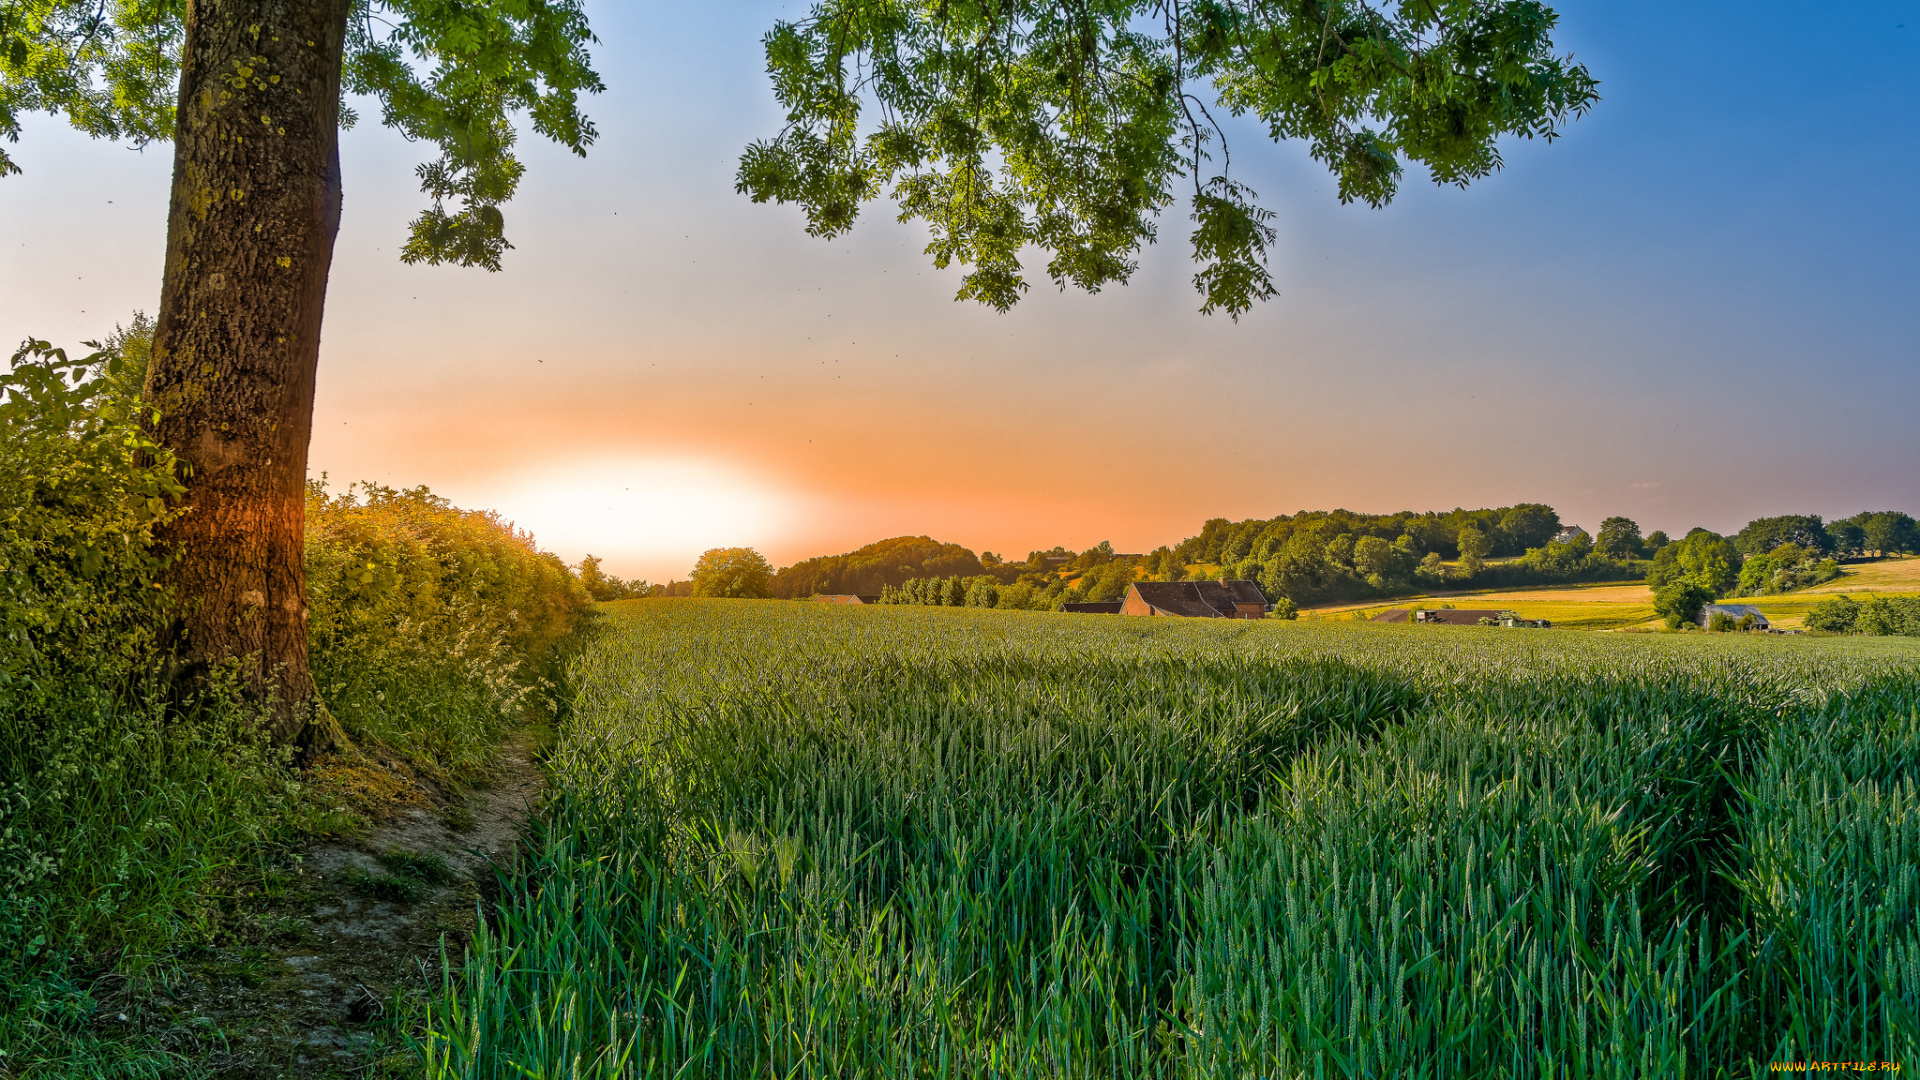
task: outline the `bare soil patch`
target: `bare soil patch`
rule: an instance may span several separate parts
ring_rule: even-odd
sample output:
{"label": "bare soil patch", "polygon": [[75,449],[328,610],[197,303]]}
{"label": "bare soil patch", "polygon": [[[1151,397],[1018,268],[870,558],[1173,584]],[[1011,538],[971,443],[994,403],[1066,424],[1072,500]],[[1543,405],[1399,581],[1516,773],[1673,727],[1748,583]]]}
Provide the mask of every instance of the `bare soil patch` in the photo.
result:
{"label": "bare soil patch", "polygon": [[359,806],[379,808],[376,823],[349,838],[315,843],[245,894],[227,898],[228,917],[215,942],[186,956],[179,979],[163,994],[129,1005],[128,1014],[108,1013],[104,1021],[177,1056],[187,1077],[214,1076],[244,1080],[316,1080],[410,1075],[412,1062],[396,1022],[413,999],[440,984],[442,947],[456,964],[475,926],[477,909],[496,892],[499,874],[513,872],[528,819],[537,804],[544,782],[531,739],[523,734],[507,743],[486,782],[456,796],[417,780],[397,785],[382,769],[332,768],[325,782],[361,787]]}

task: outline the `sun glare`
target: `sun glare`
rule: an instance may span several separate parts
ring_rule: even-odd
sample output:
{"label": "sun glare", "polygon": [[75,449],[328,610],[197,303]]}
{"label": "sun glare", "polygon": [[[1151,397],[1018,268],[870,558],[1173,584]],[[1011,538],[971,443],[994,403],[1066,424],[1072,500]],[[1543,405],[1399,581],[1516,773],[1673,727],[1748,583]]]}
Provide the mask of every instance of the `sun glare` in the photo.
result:
{"label": "sun glare", "polygon": [[765,546],[779,541],[795,517],[792,499],[769,483],[721,462],[662,457],[553,463],[515,475],[473,504],[494,507],[506,518],[533,534],[540,546],[573,562],[589,552],[602,558],[609,573],[658,580],[685,576],[700,552],[715,546]]}

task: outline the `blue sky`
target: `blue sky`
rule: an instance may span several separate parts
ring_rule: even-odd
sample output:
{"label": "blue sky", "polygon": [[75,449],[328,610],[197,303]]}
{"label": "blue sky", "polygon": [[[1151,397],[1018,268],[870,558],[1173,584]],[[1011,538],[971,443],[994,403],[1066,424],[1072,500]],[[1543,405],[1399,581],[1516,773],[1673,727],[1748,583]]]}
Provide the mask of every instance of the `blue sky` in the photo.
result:
{"label": "blue sky", "polygon": [[[1037,286],[1009,316],[952,302],[958,274],[930,268],[923,233],[875,205],[852,236],[830,243],[805,237],[796,211],[750,204],[731,189],[739,149],[780,122],[762,71],[759,35],[798,4],[590,4],[609,92],[589,104],[604,137],[585,161],[526,140],[529,177],[506,217],[515,246],[502,273],[401,266],[393,255],[420,200],[411,177],[416,149],[369,124],[345,136],[346,215],[329,296],[313,464],[335,479],[427,484],[467,505],[500,507],[569,559],[593,550],[618,572],[666,578],[711,544],[755,543],[778,562],[912,532],[1002,551],[1107,540],[1137,551],[1193,533],[1206,516],[1244,517],[1335,505],[1373,512],[1547,500],[1584,525],[1623,512],[1650,529],[1736,528],[1756,514],[1920,507],[1920,232],[1911,179],[1920,160],[1920,0],[1852,3],[1561,3],[1559,40],[1602,79],[1603,102],[1556,144],[1509,143],[1505,171],[1466,190],[1433,187],[1414,171],[1387,211],[1339,206],[1329,177],[1296,146],[1273,146],[1249,125],[1235,129],[1235,170],[1279,214],[1272,266],[1281,295],[1238,323],[1197,315],[1179,206],[1132,284],[1091,297]],[[14,152],[28,173],[0,181],[0,337],[91,338],[157,296],[170,154],[92,143],[53,121],[36,121]]]}

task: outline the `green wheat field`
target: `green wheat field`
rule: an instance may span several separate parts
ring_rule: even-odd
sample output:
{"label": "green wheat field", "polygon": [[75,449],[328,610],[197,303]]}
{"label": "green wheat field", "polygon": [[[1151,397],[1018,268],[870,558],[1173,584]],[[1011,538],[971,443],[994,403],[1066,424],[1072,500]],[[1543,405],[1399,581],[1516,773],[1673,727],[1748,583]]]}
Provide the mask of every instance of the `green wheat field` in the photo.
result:
{"label": "green wheat field", "polygon": [[1920,1068],[1920,653],[1911,642],[1173,620],[733,601],[650,600],[617,604],[575,674],[578,701],[549,760],[553,788],[531,875],[508,884],[499,911],[433,1007],[428,1048],[434,1077],[1749,1077],[1783,1061],[1875,1061]]}

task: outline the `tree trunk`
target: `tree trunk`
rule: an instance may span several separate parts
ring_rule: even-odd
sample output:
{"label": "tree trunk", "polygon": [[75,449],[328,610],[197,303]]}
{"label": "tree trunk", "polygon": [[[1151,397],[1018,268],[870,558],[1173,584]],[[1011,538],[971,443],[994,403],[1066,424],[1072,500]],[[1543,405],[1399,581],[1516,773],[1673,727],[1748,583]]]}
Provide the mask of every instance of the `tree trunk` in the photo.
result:
{"label": "tree trunk", "polygon": [[162,536],[177,556],[169,574],[185,604],[169,644],[191,672],[234,660],[248,690],[273,703],[273,735],[284,744],[311,738],[303,540],[306,472],[323,304],[341,204],[337,142],[345,26],[351,0],[190,0],[187,11],[163,289],[145,398],[161,411],[154,434],[185,463],[186,512]]}

